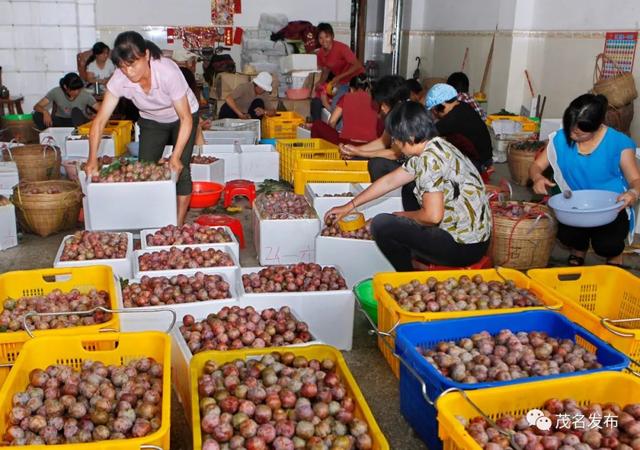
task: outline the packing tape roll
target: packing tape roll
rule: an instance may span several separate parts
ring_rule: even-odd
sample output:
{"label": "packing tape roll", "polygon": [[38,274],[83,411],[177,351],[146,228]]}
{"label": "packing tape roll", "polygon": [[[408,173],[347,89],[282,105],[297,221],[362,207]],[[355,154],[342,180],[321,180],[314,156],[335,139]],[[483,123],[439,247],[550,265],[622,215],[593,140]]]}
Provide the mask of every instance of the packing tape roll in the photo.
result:
{"label": "packing tape roll", "polygon": [[366,222],[363,214],[359,212],[355,212],[345,216],[338,222],[338,225],[341,230],[345,232],[355,231],[365,226]]}

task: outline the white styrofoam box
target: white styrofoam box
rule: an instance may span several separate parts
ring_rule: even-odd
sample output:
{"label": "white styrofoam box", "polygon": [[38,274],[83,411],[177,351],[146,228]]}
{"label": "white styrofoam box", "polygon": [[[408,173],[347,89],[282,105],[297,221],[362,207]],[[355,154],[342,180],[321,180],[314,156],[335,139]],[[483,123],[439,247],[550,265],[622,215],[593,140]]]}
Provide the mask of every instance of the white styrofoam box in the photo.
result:
{"label": "white styrofoam box", "polygon": [[[347,203],[355,197],[361,190],[359,184],[351,183],[309,183],[305,185],[305,196],[308,201],[314,208],[319,218],[324,218],[325,213],[330,209]],[[341,194],[349,192],[353,195],[346,197],[324,197],[324,195],[331,194]]]}
{"label": "white styrofoam box", "polygon": [[[141,230],[140,235],[141,249],[148,249],[155,250],[168,249],[172,247],[182,248],[189,247],[199,247],[208,248],[213,244],[198,244],[182,245],[160,246],[152,246],[147,243],[147,237],[153,234],[160,229],[153,229]],[[214,227],[213,228],[223,228],[231,238],[231,242],[216,244],[214,245],[225,245],[234,255],[238,262],[240,257],[239,247],[239,243],[233,231],[228,226]]]}
{"label": "white styrofoam box", "polygon": [[280,59],[280,67],[282,72],[301,71],[313,71],[317,70],[317,58],[315,54],[291,54],[284,57]]}
{"label": "white styrofoam box", "polygon": [[203,132],[205,143],[210,145],[221,144],[254,144],[257,142],[258,136],[255,132],[250,130],[240,131],[223,131],[207,130]]}
{"label": "white styrofoam box", "polygon": [[0,190],[7,191],[11,191],[15,185],[19,184],[19,177],[17,167],[15,162],[0,162]]}
{"label": "white styrofoam box", "polygon": [[[71,135],[66,137],[65,150],[65,157],[79,157],[88,158],[89,152],[89,136]],[[98,153],[98,156],[110,156],[115,157],[115,142],[112,135],[103,135],[101,141]]]}
{"label": "white styrofoam box", "polygon": [[66,241],[74,236],[69,235],[64,237],[55,256],[54,265],[55,268],[64,267],[78,267],[98,265],[107,265],[112,267],[114,275],[120,278],[129,279],[132,275],[132,267],[131,260],[133,252],[133,235],[130,233],[126,233],[128,242],[126,254],[124,258],[112,259],[99,259],[79,261],[62,261],[60,260]]}
{"label": "white styrofoam box", "polygon": [[225,180],[225,159],[219,159],[211,164],[199,164],[191,163],[190,168],[192,181],[200,181],[221,183],[224,184]]}
{"label": "white styrofoam box", "polygon": [[[134,307],[124,308],[122,295],[118,295],[118,308],[128,311],[120,316],[120,322],[122,331],[130,332],[137,331],[167,331],[171,325],[173,318],[172,314],[163,310],[169,309],[176,313],[176,322],[174,328],[178,328],[182,323],[182,318],[189,313],[195,317],[206,317],[207,314],[218,311],[225,306],[233,306],[239,304],[239,296],[237,292],[236,285],[230,281],[227,274],[219,274],[230,286],[229,292],[232,297],[225,299],[200,301],[188,303],[140,307]],[[131,279],[128,284],[139,283],[140,279]]]}
{"label": "white styrofoam box", "polygon": [[[297,317],[307,323],[314,338],[324,343],[335,347],[341,350],[350,350],[352,345],[354,309],[354,295],[351,289],[332,291],[296,292],[262,293],[245,293],[241,277],[239,277],[237,288],[240,295],[242,305],[250,305],[258,309],[262,309],[270,307],[278,308],[282,306],[289,306],[296,312]],[[247,274],[260,271],[263,267],[241,268],[241,274]],[[342,268],[336,266],[339,272],[344,276]],[[353,255],[357,261],[358,255]],[[336,264],[324,264],[334,266]]]}
{"label": "white styrofoam box", "polygon": [[[143,276],[170,276],[183,274],[186,275],[192,275],[198,272],[217,274],[225,274],[228,279],[231,283],[235,283],[239,266],[238,260],[231,248],[225,244],[209,244],[207,245],[199,245],[198,248],[205,249],[214,249],[224,251],[230,255],[234,264],[233,266],[211,267],[190,268],[178,269],[147,271],[141,271],[139,267],[139,257],[144,254],[167,250],[166,248],[148,248],[135,251],[132,260],[133,277],[139,279]],[[193,246],[185,246],[181,248],[189,247],[192,248]]]}
{"label": "white styrofoam box", "polygon": [[232,119],[228,118],[226,119],[212,120],[209,130],[214,131],[253,131],[256,135],[258,142],[261,138],[261,121],[258,119]]}
{"label": "white styrofoam box", "polygon": [[240,155],[241,149],[239,145],[228,144],[224,145],[210,145],[206,144],[202,146],[202,155],[207,155],[214,156],[220,159],[224,160],[224,181],[227,181],[241,178],[240,167]]}
{"label": "white styrofoam box", "polygon": [[300,262],[313,262],[315,253],[315,240],[320,231],[320,222],[319,218],[305,219],[279,220],[264,220],[259,217],[258,211],[256,207],[252,216],[252,225],[254,236],[254,241],[259,260],[261,265],[292,264]]}
{"label": "white styrofoam box", "polygon": [[[401,197],[402,195],[402,188],[398,188],[386,194],[385,195],[384,197]],[[358,183],[362,191],[369,187],[372,183]]]}
{"label": "white styrofoam box", "polygon": [[[171,374],[178,398],[184,409],[189,421],[191,416],[188,412],[191,412],[191,386],[189,368],[190,362],[193,356],[180,332],[179,327],[174,327],[171,333],[172,341],[172,348],[171,355],[172,359],[171,368],[172,372]],[[296,319],[307,322],[313,340],[303,344],[294,344],[289,347],[302,347],[325,342],[315,339],[315,331],[311,325],[306,319],[303,314],[299,314],[297,310],[292,307],[291,310]],[[194,314],[195,320],[200,321],[206,318],[208,314],[217,312],[225,306],[235,306],[233,305],[216,304],[214,309],[208,310],[206,313]],[[284,303],[278,306],[272,305],[270,300],[263,302],[265,306],[255,305],[256,310],[260,311],[265,309],[288,305]],[[241,307],[250,306],[255,306],[240,299],[236,304]]]}
{"label": "white styrofoam box", "polygon": [[[305,196],[322,220],[327,211],[336,206],[340,206],[347,203],[366,188],[369,184],[347,183],[308,183],[305,188]],[[403,210],[401,197],[398,190],[392,192],[358,207],[358,210],[364,214],[366,219],[370,219],[381,213],[390,213]],[[330,194],[345,193],[350,191],[354,195],[350,197],[323,197],[324,194]]]}
{"label": "white styrofoam box", "polygon": [[8,205],[0,206],[0,250],[4,250],[18,245],[15,209],[13,203]]}
{"label": "white styrofoam box", "polygon": [[241,145],[240,164],[240,178],[256,182],[261,182],[267,179],[279,180],[279,154],[272,145],[261,144],[263,145]]}
{"label": "white styrofoam box", "polygon": [[558,130],[562,128],[562,118],[556,119],[542,119],[540,124],[540,128],[539,135],[540,140],[544,140],[548,139],[549,134]]}
{"label": "white styrofoam box", "polygon": [[395,270],[382,253],[373,240],[364,240],[322,236],[318,236],[316,242],[316,263],[323,265],[334,265],[340,269],[347,283],[348,287],[352,288],[355,284],[364,279],[373,277],[376,273],[383,272],[394,272]]}
{"label": "white styrofoam box", "polygon": [[311,138],[311,130],[307,128],[302,126],[298,126],[296,132],[296,138],[299,139],[307,139]]}
{"label": "white styrofoam box", "polygon": [[175,174],[171,180],[157,181],[111,183],[93,183],[80,172],[79,177],[86,202],[84,209],[85,225],[86,230],[138,230],[148,228],[156,228],[171,224],[177,224],[176,183]]}
{"label": "white styrofoam box", "polygon": [[39,137],[39,142],[42,144],[51,144],[56,146],[60,148],[64,156],[66,147],[66,140],[68,136],[72,135],[74,128],[72,127],[50,127],[40,132]]}

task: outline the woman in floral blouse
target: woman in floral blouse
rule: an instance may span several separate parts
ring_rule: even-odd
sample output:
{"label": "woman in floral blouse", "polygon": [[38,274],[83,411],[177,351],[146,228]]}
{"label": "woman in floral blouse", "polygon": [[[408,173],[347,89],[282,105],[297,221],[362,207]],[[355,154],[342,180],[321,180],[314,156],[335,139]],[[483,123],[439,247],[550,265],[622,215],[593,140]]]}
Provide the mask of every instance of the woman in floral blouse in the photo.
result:
{"label": "woman in floral blouse", "polygon": [[371,231],[377,245],[397,271],[412,271],[412,258],[416,257],[428,263],[451,266],[468,266],[478,261],[488,252],[491,231],[491,215],[483,183],[477,170],[468,158],[449,142],[438,137],[427,112],[422,105],[414,102],[405,102],[395,107],[386,120],[386,129],[396,145],[408,159],[404,165],[376,181],[347,204],[331,209],[326,215],[335,214],[339,219],[358,207],[378,198],[412,181],[416,181],[415,195],[422,208],[416,211],[401,211],[390,214],[379,214],[372,220]]}

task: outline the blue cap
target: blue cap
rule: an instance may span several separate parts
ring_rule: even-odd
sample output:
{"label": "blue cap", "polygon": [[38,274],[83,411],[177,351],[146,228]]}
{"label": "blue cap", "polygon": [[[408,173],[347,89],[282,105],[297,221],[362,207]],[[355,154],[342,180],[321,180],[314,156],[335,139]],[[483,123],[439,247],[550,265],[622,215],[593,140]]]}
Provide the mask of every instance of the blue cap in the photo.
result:
{"label": "blue cap", "polygon": [[428,111],[435,106],[443,103],[452,99],[456,98],[458,94],[455,88],[448,84],[444,83],[438,83],[433,86],[428,92],[425,101],[425,105]]}

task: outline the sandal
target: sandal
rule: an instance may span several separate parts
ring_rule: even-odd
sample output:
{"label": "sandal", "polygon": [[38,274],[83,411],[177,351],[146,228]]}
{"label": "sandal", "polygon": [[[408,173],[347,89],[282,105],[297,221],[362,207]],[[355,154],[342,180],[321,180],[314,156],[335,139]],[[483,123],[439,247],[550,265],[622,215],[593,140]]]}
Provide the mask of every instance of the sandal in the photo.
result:
{"label": "sandal", "polygon": [[583,266],[585,261],[585,258],[577,255],[571,254],[568,258],[567,264],[570,266],[574,267]]}

